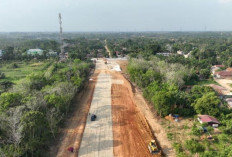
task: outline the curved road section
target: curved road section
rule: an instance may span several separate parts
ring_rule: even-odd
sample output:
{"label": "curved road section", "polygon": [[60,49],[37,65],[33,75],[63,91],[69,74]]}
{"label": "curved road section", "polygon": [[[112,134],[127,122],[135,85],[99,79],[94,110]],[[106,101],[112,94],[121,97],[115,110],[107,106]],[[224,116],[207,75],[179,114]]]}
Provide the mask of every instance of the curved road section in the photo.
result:
{"label": "curved road section", "polygon": [[[104,72],[101,72],[98,77],[97,83],[96,84],[94,93],[87,120],[82,140],[78,154],[79,157],[113,157],[113,133],[112,129],[111,100],[111,75],[108,74]],[[107,68],[103,61],[104,60],[97,60],[96,66],[96,70],[103,70]],[[95,121],[90,120],[91,116],[90,115],[94,113],[97,117]]]}

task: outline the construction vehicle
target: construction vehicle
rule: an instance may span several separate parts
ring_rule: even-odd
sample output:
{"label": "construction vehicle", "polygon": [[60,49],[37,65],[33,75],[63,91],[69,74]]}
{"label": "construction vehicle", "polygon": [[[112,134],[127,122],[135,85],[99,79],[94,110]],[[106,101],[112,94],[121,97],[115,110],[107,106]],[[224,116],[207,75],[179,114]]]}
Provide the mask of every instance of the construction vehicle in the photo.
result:
{"label": "construction vehicle", "polygon": [[157,146],[155,140],[151,140],[149,144],[148,143],[148,148],[151,154],[159,154],[160,152],[160,151]]}

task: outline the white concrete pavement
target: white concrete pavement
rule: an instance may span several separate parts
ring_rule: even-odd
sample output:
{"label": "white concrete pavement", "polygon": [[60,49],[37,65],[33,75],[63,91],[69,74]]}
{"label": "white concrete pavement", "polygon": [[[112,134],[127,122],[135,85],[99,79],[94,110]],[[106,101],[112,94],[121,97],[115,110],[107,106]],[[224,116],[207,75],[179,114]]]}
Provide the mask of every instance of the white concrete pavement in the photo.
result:
{"label": "white concrete pavement", "polygon": [[[97,118],[95,122],[90,120],[90,115],[88,116],[82,140],[78,154],[79,157],[113,157],[113,133],[112,129],[111,100],[111,77],[110,75],[103,72],[101,72],[98,77],[92,101],[90,108],[90,114],[97,114]],[[97,60],[96,67],[96,69],[101,70],[103,70],[107,69],[107,65],[104,64],[103,60]]]}

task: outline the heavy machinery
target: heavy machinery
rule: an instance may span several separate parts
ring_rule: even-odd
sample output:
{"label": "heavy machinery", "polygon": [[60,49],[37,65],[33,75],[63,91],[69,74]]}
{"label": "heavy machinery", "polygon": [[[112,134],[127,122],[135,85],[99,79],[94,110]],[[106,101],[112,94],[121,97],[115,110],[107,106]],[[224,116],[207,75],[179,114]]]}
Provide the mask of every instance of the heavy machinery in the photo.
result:
{"label": "heavy machinery", "polygon": [[151,154],[159,154],[160,152],[160,151],[157,146],[155,140],[151,140],[148,145],[148,148]]}

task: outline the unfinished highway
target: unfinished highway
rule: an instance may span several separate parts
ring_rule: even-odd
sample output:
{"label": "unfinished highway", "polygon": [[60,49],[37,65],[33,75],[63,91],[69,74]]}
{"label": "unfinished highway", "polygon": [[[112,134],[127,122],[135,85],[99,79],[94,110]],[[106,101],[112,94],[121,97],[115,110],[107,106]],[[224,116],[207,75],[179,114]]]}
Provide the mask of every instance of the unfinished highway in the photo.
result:
{"label": "unfinished highway", "polygon": [[[107,64],[105,64],[105,59],[98,59],[96,62],[96,69],[89,82],[82,92],[83,92],[78,99],[77,108],[74,115],[70,119],[64,131],[63,136],[51,155],[51,156],[62,157],[118,157],[130,156],[137,157],[160,157],[160,154],[152,155],[148,149],[148,143],[155,138],[144,115],[136,104],[131,84],[123,76],[120,71],[120,66],[117,64],[118,60],[108,59]],[[91,121],[91,114],[95,114],[97,117],[95,121]],[[69,147],[74,147],[74,153],[67,151]],[[174,157],[173,153],[166,153],[169,157]]]}
{"label": "unfinished highway", "polygon": [[[85,128],[82,140],[78,154],[79,157],[113,157],[113,134],[112,130],[111,99],[111,76],[103,71],[99,74],[97,83],[96,84],[94,93]],[[102,60],[98,61],[97,60],[96,69],[100,68],[104,69],[106,65],[105,66]],[[90,118],[91,118],[90,114],[94,114],[98,116],[97,117],[95,121],[91,121]]]}

